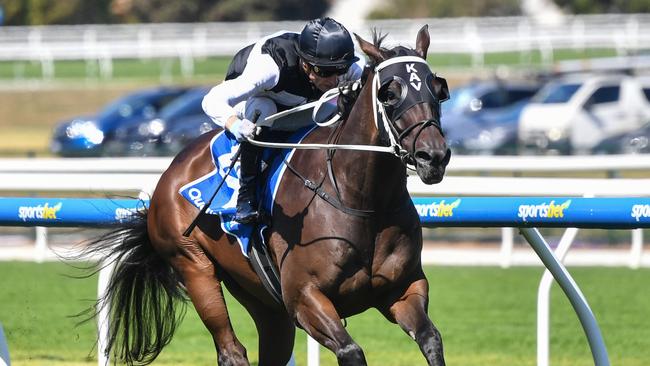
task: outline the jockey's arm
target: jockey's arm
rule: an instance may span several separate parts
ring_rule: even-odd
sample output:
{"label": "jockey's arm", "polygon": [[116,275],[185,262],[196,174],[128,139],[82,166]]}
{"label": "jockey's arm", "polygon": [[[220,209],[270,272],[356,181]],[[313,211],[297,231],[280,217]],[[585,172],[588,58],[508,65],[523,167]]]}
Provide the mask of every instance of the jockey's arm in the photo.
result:
{"label": "jockey's arm", "polygon": [[224,81],[210,90],[203,99],[202,104],[203,110],[216,124],[229,130],[241,118],[233,107],[238,103],[246,100],[255,95],[271,89],[278,83],[280,71],[278,67],[270,56],[265,54],[259,54],[255,55],[251,55],[242,74],[234,79]]}

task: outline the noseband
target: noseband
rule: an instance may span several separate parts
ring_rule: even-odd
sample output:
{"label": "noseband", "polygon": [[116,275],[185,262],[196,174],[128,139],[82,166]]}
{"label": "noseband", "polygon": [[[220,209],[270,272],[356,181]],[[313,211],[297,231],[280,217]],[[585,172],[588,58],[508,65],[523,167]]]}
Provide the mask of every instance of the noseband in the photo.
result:
{"label": "noseband", "polygon": [[[439,109],[440,102],[431,89],[431,78],[435,77],[424,59],[414,56],[400,56],[383,61],[375,67],[375,73],[372,90],[374,118],[375,125],[377,129],[385,132],[388,136],[391,147],[396,155],[407,165],[415,165],[415,145],[418,138],[426,127],[435,126],[442,135],[442,128],[439,119],[432,118],[420,121],[411,125],[402,131],[398,131],[395,121],[405,112],[416,104],[425,103],[435,106]],[[400,99],[396,102],[389,104],[380,101],[378,95],[381,88],[387,85],[393,81],[398,81],[402,88]],[[410,152],[404,148],[402,140],[415,130],[417,130]],[[392,109],[390,115],[386,110],[386,106]],[[388,71],[382,74],[382,70]]]}

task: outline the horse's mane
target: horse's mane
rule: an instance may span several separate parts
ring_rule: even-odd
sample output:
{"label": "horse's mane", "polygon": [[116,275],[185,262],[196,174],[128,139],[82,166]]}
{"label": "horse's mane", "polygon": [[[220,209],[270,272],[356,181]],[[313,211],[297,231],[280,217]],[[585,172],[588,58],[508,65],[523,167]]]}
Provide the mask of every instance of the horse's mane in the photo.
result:
{"label": "horse's mane", "polygon": [[[397,46],[391,49],[386,48],[382,44],[388,35],[388,33],[383,34],[380,30],[374,28],[372,31],[373,45],[380,49],[380,50],[385,59],[387,59],[399,56],[413,56],[418,54],[414,49],[402,46]],[[376,61],[371,59],[367,65],[367,67],[374,69],[377,65]]]}
{"label": "horse's mane", "polygon": [[[391,49],[383,47],[382,44],[388,35],[388,33],[382,33],[378,28],[373,28],[372,31],[373,45],[380,49],[381,52],[385,59],[400,56],[417,55],[416,51],[407,47],[401,46],[397,46]],[[343,120],[347,119],[358,96],[361,88],[360,88],[354,93],[342,94],[338,101],[338,107]],[[365,84],[368,76],[373,69],[377,66],[376,60],[370,59],[363,71],[361,78],[362,84]],[[345,88],[348,82],[344,82],[344,85],[339,86]]]}

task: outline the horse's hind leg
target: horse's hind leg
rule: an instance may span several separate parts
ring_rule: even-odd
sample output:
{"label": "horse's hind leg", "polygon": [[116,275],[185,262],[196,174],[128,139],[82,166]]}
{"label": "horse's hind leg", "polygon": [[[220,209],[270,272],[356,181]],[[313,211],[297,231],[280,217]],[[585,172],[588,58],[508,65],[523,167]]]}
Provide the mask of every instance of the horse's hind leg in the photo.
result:
{"label": "horse's hind leg", "polygon": [[297,302],[292,304],[290,311],[294,313],[298,322],[309,335],[322,345],[329,349],[336,355],[339,365],[361,366],[367,365],[363,351],[353,340],[343,326],[340,318],[331,301],[321,292],[314,287],[302,289],[300,298]]}
{"label": "horse's hind leg", "polygon": [[190,298],[196,310],[204,324],[211,334],[218,354],[218,365],[223,366],[249,365],[245,349],[236,336],[232,327],[225,302],[221,284],[216,275],[215,265],[196,243],[189,243],[183,246],[185,252],[172,258],[171,262],[181,276]]}
{"label": "horse's hind leg", "polygon": [[427,315],[428,299],[428,283],[422,274],[422,277],[413,282],[409,285],[404,293],[398,296],[397,300],[390,304],[385,308],[380,310],[390,321],[397,322],[406,333],[417,342],[422,353],[427,360],[429,365],[441,366],[445,365],[441,335]]}

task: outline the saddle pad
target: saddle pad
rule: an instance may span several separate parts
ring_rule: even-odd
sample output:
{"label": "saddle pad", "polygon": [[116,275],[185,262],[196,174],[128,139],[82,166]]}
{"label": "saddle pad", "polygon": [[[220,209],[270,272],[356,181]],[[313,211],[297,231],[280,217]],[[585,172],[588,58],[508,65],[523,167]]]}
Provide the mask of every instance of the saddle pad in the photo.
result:
{"label": "saddle pad", "polygon": [[[215,168],[209,173],[185,185],[179,189],[179,193],[197,208],[202,209],[223,179],[226,180],[205,213],[219,216],[221,227],[226,233],[236,238],[244,255],[248,257],[253,231],[255,224],[241,224],[233,220],[235,214],[239,182],[240,162],[236,162],[231,171],[226,175],[234,155],[239,147],[239,143],[229,131],[223,131],[213,137],[211,144],[212,158]],[[295,149],[265,149],[262,159],[268,164],[264,175],[269,178],[258,186],[258,198],[262,204],[262,208],[265,212],[272,213],[273,202],[281,178],[286,168],[284,161],[289,161]],[[298,143],[316,127],[312,124],[297,131],[281,142]],[[264,230],[264,226],[260,225],[258,234]]]}

